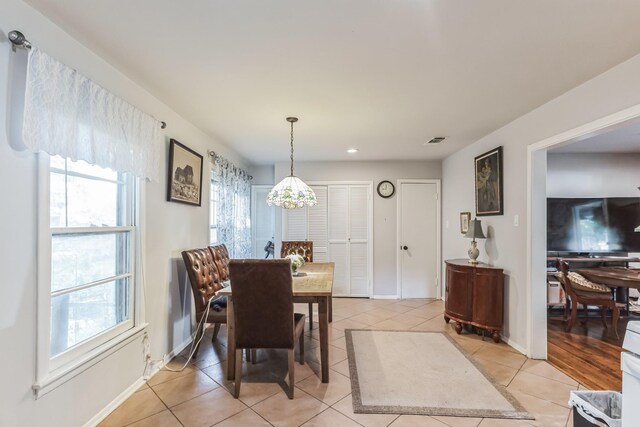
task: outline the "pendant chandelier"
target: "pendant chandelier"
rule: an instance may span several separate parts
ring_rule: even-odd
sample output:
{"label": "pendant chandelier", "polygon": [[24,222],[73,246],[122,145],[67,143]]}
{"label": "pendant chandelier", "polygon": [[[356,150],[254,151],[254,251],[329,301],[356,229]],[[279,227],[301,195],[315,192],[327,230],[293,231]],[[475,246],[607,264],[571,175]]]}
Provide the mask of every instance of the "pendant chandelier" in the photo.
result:
{"label": "pendant chandelier", "polygon": [[285,119],[291,124],[291,157],[290,176],[285,178],[272,188],[267,197],[267,204],[270,206],[275,205],[287,209],[303,208],[305,206],[313,206],[317,204],[316,196],[313,190],[301,180],[294,175],[293,158],[294,149],[293,146],[293,124],[299,120],[295,117],[289,117]]}

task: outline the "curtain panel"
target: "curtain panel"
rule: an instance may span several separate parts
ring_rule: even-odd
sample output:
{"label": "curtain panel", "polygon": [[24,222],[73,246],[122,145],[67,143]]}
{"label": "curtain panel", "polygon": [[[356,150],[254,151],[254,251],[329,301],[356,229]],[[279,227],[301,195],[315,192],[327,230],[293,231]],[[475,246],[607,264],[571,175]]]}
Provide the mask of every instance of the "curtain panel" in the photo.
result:
{"label": "curtain panel", "polygon": [[34,152],[43,152],[85,162],[154,181],[160,181],[163,163],[161,157],[164,152],[163,136],[158,121],[47,54],[34,47],[29,51],[23,125],[23,141],[27,148]]}
{"label": "curtain panel", "polygon": [[250,178],[247,173],[224,158],[216,155],[213,162],[213,176],[217,183],[219,196],[216,213],[218,229],[218,241],[227,245],[231,258],[249,258],[251,253],[250,212],[250,205],[251,189]]}

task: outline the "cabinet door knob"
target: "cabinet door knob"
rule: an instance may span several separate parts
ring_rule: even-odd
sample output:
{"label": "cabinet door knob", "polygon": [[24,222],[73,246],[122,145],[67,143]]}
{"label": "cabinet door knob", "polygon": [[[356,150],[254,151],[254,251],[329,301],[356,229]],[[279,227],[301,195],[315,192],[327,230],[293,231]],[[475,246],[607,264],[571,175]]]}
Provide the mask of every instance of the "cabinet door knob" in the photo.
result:
{"label": "cabinet door knob", "polygon": [[403,246],[403,248],[401,249],[408,250],[408,247],[407,246]]}

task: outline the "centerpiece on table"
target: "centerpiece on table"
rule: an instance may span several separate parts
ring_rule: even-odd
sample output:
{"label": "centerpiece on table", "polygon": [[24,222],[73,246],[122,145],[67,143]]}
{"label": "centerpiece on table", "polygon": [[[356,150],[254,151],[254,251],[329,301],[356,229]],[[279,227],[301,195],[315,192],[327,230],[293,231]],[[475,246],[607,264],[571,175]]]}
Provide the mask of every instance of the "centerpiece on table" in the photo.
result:
{"label": "centerpiece on table", "polygon": [[286,256],[286,259],[290,259],[291,261],[291,268],[293,276],[298,274],[298,269],[305,264],[305,260],[304,259],[301,255],[297,254],[291,254]]}

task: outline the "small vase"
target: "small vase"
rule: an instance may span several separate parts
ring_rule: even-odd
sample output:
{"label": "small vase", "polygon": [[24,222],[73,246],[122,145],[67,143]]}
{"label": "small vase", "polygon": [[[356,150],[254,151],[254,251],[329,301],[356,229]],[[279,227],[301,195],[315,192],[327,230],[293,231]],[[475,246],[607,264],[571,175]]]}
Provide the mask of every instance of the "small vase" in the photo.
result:
{"label": "small vase", "polygon": [[292,274],[294,276],[296,276],[298,273],[298,267],[294,267],[293,264],[291,268]]}

